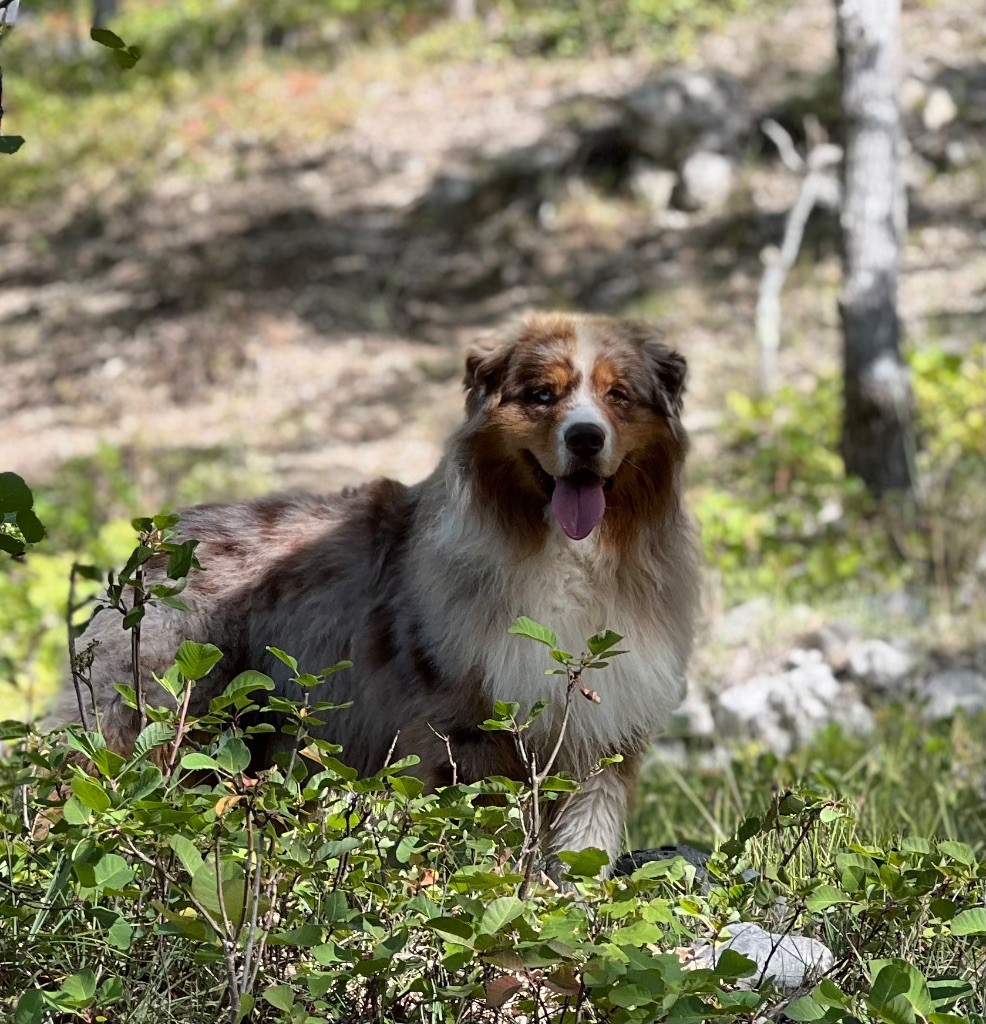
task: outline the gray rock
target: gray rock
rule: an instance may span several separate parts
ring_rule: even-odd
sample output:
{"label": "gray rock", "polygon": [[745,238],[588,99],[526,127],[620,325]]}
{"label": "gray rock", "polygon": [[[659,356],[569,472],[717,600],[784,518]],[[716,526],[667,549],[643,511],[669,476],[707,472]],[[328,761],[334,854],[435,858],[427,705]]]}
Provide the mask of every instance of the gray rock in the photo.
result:
{"label": "gray rock", "polygon": [[873,728],[872,713],[851,691],[836,680],[829,667],[823,664],[804,664],[777,676],[760,676],[722,692],[717,699],[714,716],[719,733],[726,739],[758,739],[779,755],[786,755],[793,749],[810,741],[819,730],[832,723],[837,723],[852,733],[865,734]]}
{"label": "gray rock", "polygon": [[715,966],[724,950],[731,949],[754,961],[761,970],[744,981],[745,987],[752,988],[769,979],[779,989],[795,990],[808,985],[833,967],[835,959],[831,950],[821,942],[805,936],[793,934],[782,935],[769,932],[754,923],[745,922],[728,925],[728,938],[722,938],[712,943],[698,942],[692,945],[697,966],[710,968]]}
{"label": "gray rock", "polygon": [[678,203],[686,209],[697,210],[706,209],[715,210],[725,205],[732,192],[735,175],[733,161],[719,153],[703,150],[689,155],[681,168],[680,187],[677,197]]}
{"label": "gray rock", "polygon": [[924,703],[923,713],[925,718],[931,721],[939,721],[950,717],[960,710],[970,714],[986,713],[986,676],[970,669],[959,668],[941,671],[929,677],[919,689],[918,696]]}
{"label": "gray rock", "polygon": [[880,639],[870,639],[857,644],[850,654],[848,669],[851,676],[865,687],[871,688],[889,696],[901,693],[907,678],[914,666],[914,660],[907,651]]}
{"label": "gray rock", "polygon": [[737,80],[726,76],[698,70],[676,70],[644,83],[621,100],[626,115],[627,129],[640,151],[661,167],[680,167],[689,154],[702,150],[724,153],[736,152],[741,137],[749,133],[751,121],[742,88]]}
{"label": "gray rock", "polygon": [[814,630],[802,639],[802,643],[805,648],[818,651],[823,659],[836,674],[844,672],[848,669],[851,655],[857,640],[856,634],[851,627],[842,622],[834,621],[826,623]]}

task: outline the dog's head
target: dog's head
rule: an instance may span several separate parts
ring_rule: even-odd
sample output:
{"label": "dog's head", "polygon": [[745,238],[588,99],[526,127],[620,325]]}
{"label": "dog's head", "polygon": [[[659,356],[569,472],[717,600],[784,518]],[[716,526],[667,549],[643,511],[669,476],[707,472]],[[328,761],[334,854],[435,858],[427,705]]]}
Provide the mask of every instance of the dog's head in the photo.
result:
{"label": "dog's head", "polygon": [[615,535],[632,528],[634,520],[658,511],[677,486],[678,471],[687,446],[680,418],[686,371],[685,358],[663,345],[655,329],[629,321],[559,314],[531,316],[507,339],[471,350],[466,361],[466,403],[475,469],[490,500],[540,512],[528,518],[545,523],[547,506],[567,536],[580,541],[600,525]]}

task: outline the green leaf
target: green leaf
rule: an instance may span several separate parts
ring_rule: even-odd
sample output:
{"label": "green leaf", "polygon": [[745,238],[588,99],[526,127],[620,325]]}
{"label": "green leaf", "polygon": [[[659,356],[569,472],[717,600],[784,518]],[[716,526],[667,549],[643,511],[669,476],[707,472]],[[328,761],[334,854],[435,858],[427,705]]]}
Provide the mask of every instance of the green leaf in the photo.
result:
{"label": "green leaf", "polygon": [[605,630],[589,638],[586,643],[587,648],[590,653],[594,655],[599,655],[609,650],[614,647],[623,640],[622,636],[610,630]]}
{"label": "green leaf", "polygon": [[609,856],[601,849],[591,847],[576,851],[563,851],[558,854],[560,860],[567,866],[570,875],[578,877],[596,877],[604,867],[610,863]]}
{"label": "green leaf", "polygon": [[826,1009],[818,1004],[811,996],[803,996],[794,1000],[784,1009],[784,1013],[787,1018],[800,1024],[807,1024],[824,1019],[826,1015]]}
{"label": "green leaf", "polygon": [[202,857],[194,843],[182,835],[172,834],[167,837],[167,842],[178,858],[188,875],[194,875],[202,865],[203,861]]}
{"label": "green leaf", "polygon": [[[31,490],[20,476],[12,472],[1,472],[0,477],[0,514],[31,510],[34,500]],[[3,138],[10,140],[15,137],[7,136]],[[8,150],[13,153],[16,150]]]}
{"label": "green leaf", "polygon": [[448,941],[472,946],[473,931],[468,921],[462,918],[438,917],[425,922],[425,927],[429,928]]}
{"label": "green leaf", "polygon": [[976,864],[976,857],[972,847],[964,843],[949,840],[938,843],[938,847],[939,851],[957,862],[965,866],[972,866]]}
{"label": "green leaf", "polygon": [[118,1001],[124,997],[124,985],[123,980],[119,977],[107,977],[100,985],[96,1000],[100,1007],[104,1007]]}
{"label": "green leaf", "polygon": [[0,550],[4,551],[11,555],[22,555],[26,549],[26,545],[23,542],[7,533],[0,532]]}
{"label": "green leaf", "polygon": [[210,711],[214,713],[230,705],[242,708],[249,702],[248,696],[258,690],[273,691],[275,686],[270,676],[254,670],[246,670],[232,679],[220,696],[213,699],[210,704]]}
{"label": "green leaf", "polygon": [[485,910],[480,921],[479,932],[483,934],[495,934],[522,914],[524,910],[524,903],[515,896],[503,896],[492,901]]}
{"label": "green leaf", "polygon": [[163,722],[152,722],[141,731],[134,744],[133,757],[138,758],[143,757],[152,750],[174,740],[177,734],[173,727]]}
{"label": "green leaf", "polygon": [[319,919],[323,924],[333,924],[347,920],[350,914],[350,909],[344,893],[337,890],[327,894],[323,899]]}
{"label": "green leaf", "polygon": [[65,802],[62,813],[66,822],[72,825],[81,825],[89,822],[91,815],[91,809],[82,804],[74,795]]}
{"label": "green leaf", "polygon": [[757,972],[758,966],[754,961],[731,948],[726,948],[721,951],[715,966],[715,976],[721,979],[733,981],[750,976]]}
{"label": "green leaf", "polygon": [[18,135],[8,135],[4,136],[0,136],[0,154],[14,154],[21,148],[25,141],[23,137]]}
{"label": "green leaf", "polygon": [[241,999],[237,1019],[237,1024],[251,1019],[255,1008],[255,997],[251,994],[245,994]]}
{"label": "green leaf", "polygon": [[636,984],[618,984],[609,994],[609,1001],[619,1007],[626,1008],[646,1006],[654,1001],[654,996],[641,986]]}
{"label": "green leaf", "polygon": [[547,776],[541,786],[542,792],[575,792],[579,788],[578,783],[573,780],[558,776]]}
{"label": "green leaf", "polygon": [[13,1019],[15,1024],[42,1024],[45,1008],[45,1001],[42,992],[36,989],[30,989],[21,995],[16,1005]]}
{"label": "green leaf", "polygon": [[74,1002],[83,1005],[87,1004],[95,995],[96,987],[95,974],[90,970],[84,970],[66,978],[61,987],[61,992]]}
{"label": "green leaf", "polygon": [[509,628],[508,633],[527,637],[544,644],[551,648],[558,647],[557,637],[554,631],[525,616],[520,616]]}
{"label": "green leaf", "polygon": [[203,644],[187,640],[180,645],[175,659],[175,663],[182,674],[187,679],[196,681],[206,676],[224,655],[218,648],[209,643]]}
{"label": "green leaf", "polygon": [[17,526],[26,541],[33,544],[38,543],[45,538],[46,530],[32,509],[19,511],[16,516]]}
{"label": "green leaf", "polygon": [[111,945],[122,951],[127,951],[131,947],[133,936],[133,927],[120,916],[108,930],[107,934],[107,938]]}
{"label": "green leaf", "polygon": [[297,659],[281,650],[275,647],[268,646],[266,650],[281,662],[292,670],[292,672],[297,673],[298,667]]}
{"label": "green leaf", "polygon": [[908,972],[900,967],[897,962],[887,961],[875,961],[870,967],[872,982],[869,998],[874,1007],[881,1008],[899,996],[905,995],[910,989],[911,980]]}
{"label": "green leaf", "polygon": [[986,907],[975,907],[960,912],[951,920],[950,927],[952,934],[957,936],[986,935]]}
{"label": "green leaf", "polygon": [[114,55],[119,66],[123,69],[127,70],[132,68],[139,60],[141,56],[141,50],[135,45],[119,49],[114,49]]}
{"label": "green leaf", "polygon": [[162,531],[170,529],[177,525],[180,521],[180,514],[173,512],[171,513],[161,513],[152,517],[152,523],[155,529]]}
{"label": "green leaf", "polygon": [[271,935],[269,941],[270,945],[277,946],[300,947],[310,947],[318,945],[322,940],[322,929],[320,925],[312,923],[308,923],[284,932]]}
{"label": "green leaf", "polygon": [[807,897],[806,906],[811,911],[817,913],[837,904],[852,902],[851,898],[838,889],[831,885],[820,885]]}
{"label": "green leaf", "polygon": [[[928,988],[932,1003],[936,1011],[942,1011],[951,1009],[962,999],[966,999],[974,994],[972,986],[967,980],[956,977],[934,979],[928,980]],[[928,1017],[930,1021],[935,1014],[929,1014]]]}
{"label": "green leaf", "polygon": [[245,901],[245,876],[241,867],[235,862],[223,861],[218,873],[214,858],[210,857],[196,871],[192,877],[191,892],[194,898],[207,910],[215,921],[222,923],[222,914],[219,897],[220,887],[229,922],[234,929],[242,920]]}
{"label": "green leaf", "polygon": [[93,868],[96,885],[100,890],[121,890],[131,883],[134,877],[134,870],[120,855],[110,853],[103,855]]}
{"label": "green leaf", "polygon": [[272,985],[265,990],[263,994],[264,1000],[276,1008],[285,1012],[290,1011],[295,1001],[295,995],[291,987],[287,985]]}
{"label": "green leaf", "polygon": [[251,756],[246,744],[240,738],[229,738],[215,754],[215,761],[224,769],[233,774],[241,773],[249,767]]}
{"label": "green leaf", "polygon": [[125,581],[131,580],[139,567],[143,565],[155,555],[154,549],[140,543],[132,552],[126,564],[120,574],[121,579]]}
{"label": "green leaf", "polygon": [[181,767],[187,770],[199,770],[203,769],[214,770],[220,770],[221,766],[214,758],[199,752],[191,752],[184,755],[181,759]]}
{"label": "green leaf", "polygon": [[90,31],[90,38],[101,45],[113,49],[123,49],[126,45],[121,38],[111,31],[105,28],[93,27]]}
{"label": "green leaf", "polygon": [[[922,972],[914,965],[900,959],[887,959],[885,960],[874,960],[868,965],[873,984],[870,995],[871,1000],[877,1001],[886,986],[890,1001],[899,995],[903,995],[914,1010],[925,1017],[935,1009],[928,988],[927,982]],[[901,991],[896,991],[899,985],[905,985]]]}
{"label": "green leaf", "polygon": [[125,615],[123,619],[123,628],[127,630],[131,629],[142,621],[146,611],[145,605],[137,605],[130,609]]}
{"label": "green leaf", "polygon": [[81,776],[73,779],[71,785],[72,790],[76,798],[85,806],[98,813],[102,813],[110,808],[111,804],[110,798],[101,785],[94,778]]}
{"label": "green leaf", "polygon": [[169,553],[167,567],[167,577],[176,581],[187,576],[192,567],[195,549],[198,543],[194,538],[174,546]]}
{"label": "green leaf", "polygon": [[353,667],[353,662],[348,660],[342,660],[327,668],[323,669],[318,673],[319,678],[324,679],[341,671],[349,669]]}

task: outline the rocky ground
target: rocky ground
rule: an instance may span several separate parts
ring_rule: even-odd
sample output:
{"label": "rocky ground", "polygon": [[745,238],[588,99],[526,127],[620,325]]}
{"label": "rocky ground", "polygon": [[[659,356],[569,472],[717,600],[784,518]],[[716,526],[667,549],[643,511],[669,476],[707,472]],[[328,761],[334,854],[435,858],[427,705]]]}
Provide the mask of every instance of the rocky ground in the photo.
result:
{"label": "rocky ground", "polygon": [[[668,69],[642,59],[597,57],[582,61],[442,61],[429,68],[395,59],[354,59],[335,71],[282,75],[278,143],[234,117],[236,97],[211,94],[169,115],[151,181],[126,164],[85,179],[67,177],[60,199],[28,210],[0,208],[0,463],[43,485],[68,458],[88,457],[103,443],[126,450],[151,504],[170,497],[160,466],[178,454],[184,467],[208,467],[227,480],[244,473],[268,486],[333,489],[384,473],[410,482],[430,470],[460,412],[460,352],[474,338],[523,308],[561,305],[647,315],[659,321],[693,366],[688,416],[698,460],[715,461],[722,396],[730,389],[756,390],[757,347],[752,326],[758,285],[801,183],[760,130],[768,116],[786,128],[799,148],[831,136],[834,35],[830,5],[800,4],[774,18],[740,20],[699,42],[694,58]],[[986,304],[986,25],[974,5],[946,2],[908,6],[903,19],[911,229],[904,257],[901,304],[907,336],[963,348],[981,338]],[[782,752],[831,720],[865,731],[873,704],[890,696],[927,700],[930,716],[954,705],[986,707],[986,660],[974,652],[939,666],[925,648],[910,650],[879,630],[866,636],[815,615],[766,653],[748,640],[774,614],[763,601],[712,618],[696,686],[664,751],[669,757],[715,736],[753,737]],[[781,377],[800,385],[837,363],[835,215],[816,213],[785,295]],[[309,129],[318,116],[334,127],[321,139]]]}

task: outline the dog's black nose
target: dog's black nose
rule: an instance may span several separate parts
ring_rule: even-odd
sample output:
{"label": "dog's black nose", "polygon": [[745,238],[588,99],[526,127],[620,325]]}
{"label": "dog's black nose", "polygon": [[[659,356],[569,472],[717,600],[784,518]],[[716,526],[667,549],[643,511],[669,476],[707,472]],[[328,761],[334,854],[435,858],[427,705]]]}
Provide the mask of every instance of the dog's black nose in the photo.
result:
{"label": "dog's black nose", "polygon": [[581,458],[588,459],[598,454],[603,448],[605,441],[605,432],[599,425],[591,422],[574,423],[566,429],[564,436],[565,443],[570,452]]}

